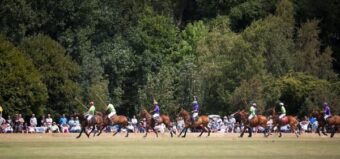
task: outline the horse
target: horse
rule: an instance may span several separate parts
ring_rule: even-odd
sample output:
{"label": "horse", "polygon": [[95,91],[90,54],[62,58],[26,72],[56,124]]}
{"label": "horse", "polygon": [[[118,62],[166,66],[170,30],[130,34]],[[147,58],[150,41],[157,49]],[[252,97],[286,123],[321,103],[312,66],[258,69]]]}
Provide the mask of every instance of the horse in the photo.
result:
{"label": "horse", "polygon": [[282,126],[289,124],[290,126],[291,131],[297,136],[295,137],[299,137],[300,133],[300,131],[297,132],[298,126],[299,126],[299,122],[297,118],[291,115],[287,115],[281,119],[279,119],[279,115],[276,113],[275,108],[276,107],[271,107],[273,108],[269,108],[266,112],[270,115],[271,115],[273,122],[273,126],[272,128],[273,130],[276,125],[279,132],[279,137],[282,137],[281,129],[281,125]]}
{"label": "horse", "polygon": [[260,126],[264,128],[265,130],[263,131],[264,135],[264,137],[268,137],[269,135],[269,129],[267,123],[268,121],[266,117],[262,115],[257,115],[252,119],[249,122],[248,120],[248,116],[249,114],[243,109],[241,110],[240,110],[235,113],[234,114],[235,119],[241,123],[243,123],[244,127],[243,131],[241,133],[240,137],[244,137],[243,136],[246,130],[247,127],[248,129],[248,133],[249,133],[248,137],[252,137],[252,128],[255,127]]}
{"label": "horse", "polygon": [[336,133],[337,128],[340,124],[340,116],[338,115],[331,116],[325,120],[324,117],[324,112],[316,111],[318,110],[313,110],[313,112],[311,114],[312,117],[315,117],[318,122],[317,133],[318,131],[319,136],[321,136],[320,132],[320,128],[322,128],[321,130],[324,135],[327,136],[326,132],[324,132],[324,128],[327,126],[331,126],[332,129],[330,138],[334,137],[335,131]]}
{"label": "horse", "polygon": [[185,123],[185,125],[184,127],[178,136],[179,138],[184,131],[183,139],[185,136],[186,138],[187,129],[190,128],[201,128],[201,132],[199,136],[197,137],[201,137],[201,136],[205,130],[206,132],[207,130],[208,134],[207,136],[210,136],[210,132],[211,132],[210,128],[208,127],[209,121],[209,119],[207,115],[203,115],[199,116],[199,118],[194,122],[192,122],[192,119],[190,114],[184,109],[182,107],[178,115],[178,116],[182,117]]}
{"label": "horse", "polygon": [[[96,112],[96,114],[89,122],[87,119],[84,114],[76,114],[72,115],[75,117],[78,116],[80,122],[81,128],[81,130],[79,134],[76,138],[80,138],[83,132],[87,135],[88,139],[90,135],[94,130],[96,126],[97,126],[101,128],[103,125],[103,116],[101,112]],[[89,127],[92,127],[92,129],[89,134],[85,129]],[[94,133],[94,137],[95,135],[97,133]]]}
{"label": "horse", "polygon": [[[96,135],[98,136],[102,133],[103,129],[109,125],[119,125],[120,129],[123,127],[127,129],[127,132],[125,137],[128,137],[129,133],[127,126],[128,126],[128,118],[126,116],[122,115],[114,115],[110,117],[112,118],[108,118],[108,113],[107,111],[103,113],[106,115],[102,118],[104,119],[103,121],[103,125],[98,134]],[[114,136],[120,131],[116,131],[113,135]]]}
{"label": "horse", "polygon": [[150,129],[152,129],[158,138],[158,134],[157,132],[154,128],[157,122],[157,124],[159,124],[163,123],[169,131],[171,135],[172,138],[174,133],[175,135],[176,133],[174,129],[173,131],[172,125],[173,127],[170,117],[167,115],[160,115],[160,117],[159,121],[155,121],[152,117],[150,113],[145,109],[142,109],[140,112],[140,117],[146,119],[146,132],[144,136],[145,137],[147,137],[148,131]]}

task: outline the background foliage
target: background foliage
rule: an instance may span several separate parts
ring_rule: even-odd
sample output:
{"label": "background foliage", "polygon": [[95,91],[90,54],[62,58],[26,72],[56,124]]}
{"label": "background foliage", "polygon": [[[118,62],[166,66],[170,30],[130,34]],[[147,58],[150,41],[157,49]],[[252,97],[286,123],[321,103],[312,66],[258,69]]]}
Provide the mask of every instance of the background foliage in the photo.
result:
{"label": "background foliage", "polygon": [[175,116],[180,106],[190,110],[193,96],[197,96],[203,114],[228,114],[238,109],[247,108],[251,102],[257,102],[261,112],[281,101],[287,105],[288,114],[307,115],[312,109],[319,108],[324,101],[329,102],[336,114],[340,112],[339,98],[340,88],[338,73],[340,69],[339,3],[335,0],[318,1],[314,0],[213,0],[209,1],[199,0],[153,0],[133,1],[117,0],[113,1],[103,0],[52,0],[48,1],[36,0],[2,0],[0,4],[0,66],[0,104],[4,106],[4,114],[22,113],[26,115],[33,113],[39,114],[48,113],[58,114],[85,111],[83,106],[94,100],[98,111],[103,110],[107,101],[112,102],[117,108],[118,114],[135,115],[142,107],[152,109],[152,96],[160,103],[162,112]]}

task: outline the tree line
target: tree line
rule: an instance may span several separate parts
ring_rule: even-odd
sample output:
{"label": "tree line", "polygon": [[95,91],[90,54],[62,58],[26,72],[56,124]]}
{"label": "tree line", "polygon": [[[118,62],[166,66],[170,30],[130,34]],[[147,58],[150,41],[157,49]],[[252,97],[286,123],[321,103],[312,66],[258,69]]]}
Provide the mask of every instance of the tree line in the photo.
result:
{"label": "tree line", "polygon": [[338,8],[340,4],[333,0],[320,1],[314,0],[221,0],[147,0],[139,1],[113,0],[52,0],[48,1],[38,0],[2,0],[0,4],[0,103],[7,114],[21,113],[26,114],[34,113],[40,115],[44,113],[52,113],[59,114],[85,111],[84,105],[93,100],[98,110],[104,110],[106,100],[112,102],[119,113],[131,116],[138,113],[141,107],[152,109],[152,96],[160,103],[161,113],[176,115],[180,106],[190,110],[193,96],[197,96],[203,114],[229,114],[241,108],[248,108],[251,102],[257,102],[261,111],[276,105],[280,101],[286,103],[287,114],[306,115],[313,109],[320,108],[323,102],[328,102],[335,113],[339,113],[340,82],[338,77],[340,53],[339,25],[340,19]]}

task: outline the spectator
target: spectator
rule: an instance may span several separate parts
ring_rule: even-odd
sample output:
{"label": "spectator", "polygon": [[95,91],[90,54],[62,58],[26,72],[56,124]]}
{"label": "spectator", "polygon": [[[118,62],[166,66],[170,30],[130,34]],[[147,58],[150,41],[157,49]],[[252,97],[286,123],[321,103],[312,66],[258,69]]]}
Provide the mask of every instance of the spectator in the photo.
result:
{"label": "spectator", "polygon": [[69,129],[69,125],[67,123],[67,119],[64,113],[60,118],[59,121],[60,128],[62,133],[67,133]]}
{"label": "spectator", "polygon": [[4,131],[7,126],[6,120],[4,118],[0,117],[0,133],[4,133],[6,131]]}
{"label": "spectator", "polygon": [[78,117],[76,117],[74,121],[75,126],[71,129],[73,133],[74,132],[80,132],[81,128],[80,126],[80,122]]}
{"label": "spectator", "polygon": [[13,131],[13,129],[11,125],[6,121],[7,122],[4,122],[1,126],[2,132],[5,133],[12,133]]}
{"label": "spectator", "polygon": [[131,122],[133,126],[134,130],[132,131],[137,132],[138,121],[135,116],[135,114],[131,120]]}
{"label": "spectator", "polygon": [[144,117],[143,119],[139,124],[139,132],[141,133],[145,133],[146,124],[146,120]]}
{"label": "spectator", "polygon": [[25,122],[24,121],[23,126],[21,132],[22,133],[28,133],[28,128],[29,130],[28,126],[29,125]]}
{"label": "spectator", "polygon": [[36,120],[35,114],[32,114],[31,118],[30,119],[30,126],[32,127],[36,127],[37,125],[37,118]]}
{"label": "spectator", "polygon": [[6,122],[8,125],[9,123],[12,128],[14,125],[13,121],[10,116],[9,114]]}
{"label": "spectator", "polygon": [[300,127],[301,125],[302,132],[304,132],[308,129],[309,121],[307,117],[308,116],[305,116],[303,121],[300,122]]}
{"label": "spectator", "polygon": [[69,122],[68,120],[69,130],[71,133],[72,131],[71,132],[72,128],[76,126],[75,123],[74,117],[71,116]]}
{"label": "spectator", "polygon": [[177,123],[177,131],[180,132],[181,132],[184,127],[185,124],[183,118],[181,117],[179,117]]}
{"label": "spectator", "polygon": [[228,116],[229,124],[229,125],[231,132],[234,132],[234,130],[236,123],[236,119],[232,116]]}
{"label": "spectator", "polygon": [[55,133],[60,133],[59,128],[56,123],[57,122],[53,122],[51,126],[48,130],[50,130],[50,132]]}
{"label": "spectator", "polygon": [[41,121],[40,120],[41,126],[42,127],[47,127],[45,115],[43,115]]}
{"label": "spectator", "polygon": [[311,132],[316,132],[317,126],[318,128],[318,123],[316,119],[317,118],[311,117],[309,119]]}
{"label": "spectator", "polygon": [[46,125],[49,129],[52,125],[53,121],[53,119],[52,119],[50,114],[48,114],[46,120],[45,118]]}
{"label": "spectator", "polygon": [[22,132],[24,125],[25,122],[24,119],[23,119],[21,114],[16,114],[15,125],[15,132]]}

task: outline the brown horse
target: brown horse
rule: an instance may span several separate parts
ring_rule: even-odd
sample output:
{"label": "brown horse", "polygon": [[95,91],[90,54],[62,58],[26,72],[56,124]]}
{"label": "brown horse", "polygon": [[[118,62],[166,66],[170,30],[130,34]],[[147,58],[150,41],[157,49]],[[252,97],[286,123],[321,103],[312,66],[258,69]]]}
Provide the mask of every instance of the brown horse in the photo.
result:
{"label": "brown horse", "polygon": [[208,116],[204,115],[199,116],[199,117],[193,124],[191,116],[185,109],[181,108],[180,112],[179,112],[178,116],[182,117],[185,123],[185,125],[183,129],[178,136],[179,138],[184,131],[183,139],[185,136],[186,138],[187,129],[190,128],[201,128],[201,132],[199,136],[197,137],[201,137],[201,136],[205,130],[206,132],[207,130],[208,134],[207,136],[210,136],[210,133],[211,131],[209,127],[208,128],[209,120]]}
{"label": "brown horse", "polygon": [[311,116],[316,118],[318,122],[317,133],[318,131],[319,136],[321,136],[320,132],[320,128],[322,128],[321,130],[323,134],[327,136],[326,132],[324,132],[324,128],[327,126],[330,126],[332,128],[331,135],[330,137],[334,137],[334,135],[338,127],[339,125],[340,127],[340,117],[339,115],[335,115],[330,117],[325,120],[324,117],[324,112],[314,110],[311,114]]}
{"label": "brown horse", "polygon": [[171,135],[171,137],[173,137],[173,133],[176,134],[175,130],[173,130],[172,125],[172,123],[169,116],[167,115],[160,115],[160,121],[156,121],[152,118],[151,114],[145,109],[142,109],[140,113],[140,117],[146,119],[146,132],[144,136],[144,137],[148,137],[147,136],[149,129],[152,129],[158,138],[158,134],[157,132],[154,128],[157,122],[157,124],[159,124],[163,123],[169,131]]}
{"label": "brown horse", "polygon": [[279,115],[277,113],[276,114],[275,107],[271,107],[273,108],[269,108],[266,112],[270,115],[271,115],[273,122],[273,126],[272,128],[273,130],[276,125],[279,132],[279,137],[282,137],[281,128],[281,126],[284,126],[288,124],[290,125],[291,132],[294,132],[297,138],[298,136],[299,138],[300,131],[298,131],[298,128],[299,122],[296,117],[289,115],[287,115],[281,119],[279,119]]}
{"label": "brown horse", "polygon": [[[110,117],[112,118],[108,118],[108,112],[104,112],[105,116],[103,116],[103,125],[98,134],[96,135],[99,136],[101,134],[104,128],[110,125],[119,125],[119,129],[123,128],[122,127],[127,129],[127,132],[125,137],[128,137],[129,133],[129,131],[127,127],[128,125],[128,118],[126,116],[122,115],[114,115]],[[119,131],[120,130],[116,131],[113,135],[114,137]]]}
{"label": "brown horse", "polygon": [[[96,127],[96,126],[100,128],[103,126],[103,122],[102,113],[98,112],[97,112],[95,116],[89,121],[87,119],[85,116],[86,115],[80,114],[74,114],[74,117],[78,116],[80,122],[81,128],[81,130],[79,134],[76,138],[80,138],[83,132],[87,135],[88,139],[89,137],[89,135],[93,132]],[[88,133],[86,130],[86,128],[90,128],[88,127],[92,127],[92,130]],[[95,132],[94,135],[95,137]]]}
{"label": "brown horse", "polygon": [[269,129],[267,123],[268,121],[266,117],[262,115],[257,115],[252,119],[249,121],[248,122],[248,117],[249,113],[248,113],[247,113],[244,109],[240,110],[235,113],[234,114],[235,119],[241,123],[243,123],[244,127],[243,131],[241,133],[240,137],[244,137],[243,136],[247,128],[249,133],[248,137],[252,137],[252,128],[255,127],[260,126],[264,128],[265,129],[263,132],[265,137],[268,137],[269,135]]}

